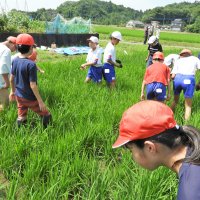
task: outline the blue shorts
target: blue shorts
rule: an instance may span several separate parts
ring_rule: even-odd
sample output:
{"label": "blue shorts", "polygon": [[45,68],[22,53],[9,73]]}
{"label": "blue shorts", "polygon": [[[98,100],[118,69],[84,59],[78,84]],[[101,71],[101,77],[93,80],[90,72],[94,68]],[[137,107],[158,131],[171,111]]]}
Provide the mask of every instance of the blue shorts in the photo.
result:
{"label": "blue shorts", "polygon": [[103,70],[103,74],[104,78],[107,83],[112,83],[110,82],[115,81],[116,77],[115,74],[115,70],[113,65],[106,63],[104,63]]}
{"label": "blue shorts", "polygon": [[98,83],[102,81],[102,67],[99,67],[91,66],[88,71],[87,77],[91,79],[95,82]]}
{"label": "blue shorts", "polygon": [[194,75],[185,75],[177,74],[175,77],[174,82],[173,80],[173,85],[174,95],[180,95],[180,94],[183,89],[184,95],[184,97],[187,98],[192,98],[194,96],[195,86],[195,79]]}
{"label": "blue shorts", "polygon": [[147,99],[150,100],[155,99],[159,101],[164,101],[166,98],[166,86],[164,84],[156,82],[152,82],[154,83],[147,84],[146,87]]}

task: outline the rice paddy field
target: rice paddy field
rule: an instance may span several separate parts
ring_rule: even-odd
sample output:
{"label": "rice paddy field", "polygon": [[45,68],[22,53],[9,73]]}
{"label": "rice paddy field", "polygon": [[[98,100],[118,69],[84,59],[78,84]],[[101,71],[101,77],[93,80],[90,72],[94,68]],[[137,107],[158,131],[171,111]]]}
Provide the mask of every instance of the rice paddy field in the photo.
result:
{"label": "rice paddy field", "polygon": [[[100,46],[105,47],[110,33],[115,30],[122,31],[124,41],[117,45],[117,57],[123,62],[124,68],[116,69],[117,87],[113,90],[109,90],[104,82],[100,87],[94,84],[83,84],[87,71],[80,71],[80,65],[85,62],[86,55],[65,56],[46,51],[38,51],[38,66],[45,70],[45,74],[38,74],[38,83],[40,92],[53,117],[53,122],[48,128],[44,130],[37,115],[29,111],[28,125],[19,129],[16,127],[17,109],[15,103],[11,104],[8,109],[0,113],[0,199],[47,200],[115,200],[172,200],[176,199],[178,180],[174,173],[162,167],[153,172],[142,169],[132,160],[130,152],[122,148],[113,150],[111,146],[117,137],[119,122],[124,111],[133,104],[139,101],[141,85],[145,69],[145,60],[147,53],[147,45],[142,45],[143,37],[143,31],[117,27],[95,26],[94,30],[100,34]],[[199,40],[200,35],[194,34],[161,32],[160,39],[165,55],[178,52],[185,47],[190,47],[194,54],[198,55],[200,45]],[[199,106],[200,93],[196,92],[194,97],[192,115],[191,119],[187,123],[200,128]],[[184,104],[182,96],[175,114],[178,123],[182,125],[186,123],[183,118],[184,114]],[[196,78],[199,80],[199,73]],[[128,54],[124,53],[124,49]],[[166,103],[170,105],[170,101]]]}

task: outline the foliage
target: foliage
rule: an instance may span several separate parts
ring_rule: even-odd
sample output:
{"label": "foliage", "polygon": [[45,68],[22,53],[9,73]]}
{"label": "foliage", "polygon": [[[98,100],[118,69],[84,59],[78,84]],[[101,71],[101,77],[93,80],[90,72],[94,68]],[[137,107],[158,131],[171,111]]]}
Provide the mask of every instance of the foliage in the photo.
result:
{"label": "foliage", "polygon": [[182,19],[186,24],[187,25],[186,28],[188,31],[195,32],[197,33],[200,32],[200,26],[198,26],[198,20],[197,18],[200,14],[200,2],[198,1],[193,2],[195,3],[190,3],[186,2],[170,4],[164,7],[157,7],[153,9],[148,10],[143,13],[142,20],[143,22],[148,23],[153,20],[155,21],[159,21],[161,25],[162,24],[169,24],[175,19]]}
{"label": "foliage", "polygon": [[39,32],[44,32],[45,28],[45,22],[42,21],[34,20],[26,13],[21,11],[13,10],[6,15],[2,14],[1,16],[0,14],[0,32]]}
{"label": "foliage", "polygon": [[131,19],[135,19],[141,16],[142,12],[141,11],[137,11],[133,9],[129,8],[125,8],[124,6],[120,5],[116,5],[111,2],[105,2],[97,0],[81,0],[77,2],[71,1],[67,1],[59,6],[56,11],[61,14],[65,18],[71,18],[79,16],[85,19],[91,19],[93,23],[102,24],[124,24]]}

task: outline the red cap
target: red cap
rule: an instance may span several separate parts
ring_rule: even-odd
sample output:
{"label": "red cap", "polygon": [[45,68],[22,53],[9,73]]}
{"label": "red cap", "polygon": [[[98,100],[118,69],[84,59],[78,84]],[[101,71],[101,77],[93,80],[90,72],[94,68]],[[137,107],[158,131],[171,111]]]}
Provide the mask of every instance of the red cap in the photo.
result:
{"label": "red cap", "polygon": [[35,44],[34,40],[32,36],[28,34],[19,34],[18,37],[17,35],[16,44],[21,45],[27,45],[31,46]]}
{"label": "red cap", "polygon": [[156,59],[164,60],[164,54],[163,53],[158,51],[159,52],[155,52],[153,55],[153,60]]}
{"label": "red cap", "polygon": [[7,41],[12,42],[10,43],[16,44],[16,37],[10,36],[7,38]]}
{"label": "red cap", "polygon": [[35,62],[37,58],[37,54],[36,50],[33,50],[32,54],[28,57],[29,59]]}
{"label": "red cap", "polygon": [[127,110],[123,115],[120,124],[120,132],[118,137],[116,141],[113,145],[112,147],[115,148],[119,147],[131,141],[135,140],[148,138],[155,135],[160,133],[168,129],[174,128],[177,125],[172,111],[170,108],[163,103],[155,101],[149,100],[145,100],[147,101],[142,101],[134,105]]}

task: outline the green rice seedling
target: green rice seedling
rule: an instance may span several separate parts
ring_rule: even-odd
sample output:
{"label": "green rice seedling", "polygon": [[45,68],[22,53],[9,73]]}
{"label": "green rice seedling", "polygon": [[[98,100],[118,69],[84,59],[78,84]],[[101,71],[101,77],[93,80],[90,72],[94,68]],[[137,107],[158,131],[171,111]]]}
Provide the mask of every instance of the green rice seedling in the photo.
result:
{"label": "green rice seedling", "polygon": [[[10,184],[5,194],[7,199],[32,199],[36,200],[47,199],[79,199],[83,200],[106,199],[114,200],[121,199],[153,200],[155,199],[166,200],[175,198],[177,190],[177,178],[173,173],[163,168],[152,173],[138,167],[132,160],[129,153],[124,149],[113,150],[111,147],[117,136],[119,123],[123,112],[131,105],[139,101],[141,86],[145,70],[145,60],[147,53],[147,46],[139,44],[125,43],[127,38],[130,42],[135,37],[137,42],[142,40],[142,30],[128,30],[124,28],[119,28],[123,35],[125,41],[120,43],[117,47],[117,56],[123,63],[123,69],[116,69],[117,85],[116,89],[111,91],[107,88],[104,81],[100,87],[92,83],[88,84],[84,84],[84,80],[87,72],[79,70],[80,64],[85,61],[86,55],[68,56],[59,55],[45,51],[39,51],[38,66],[45,70],[45,74],[38,74],[39,79],[38,82],[40,92],[53,117],[53,122],[47,129],[43,129],[39,117],[29,110],[28,125],[19,129],[16,127],[17,109],[15,103],[11,104],[8,109],[0,113],[0,154],[1,158],[0,163],[0,167]],[[200,93],[196,92],[194,98],[192,116],[188,123],[195,126],[199,127],[199,119],[198,112],[199,106],[198,101]],[[176,110],[175,116],[179,124],[184,124],[183,115],[184,115],[183,100],[182,95]],[[165,55],[172,53],[178,53],[183,47],[171,47],[164,43],[164,51]],[[109,35],[116,27],[99,27],[100,37]],[[105,37],[106,41],[101,41],[101,46],[104,48],[109,39]],[[193,40],[186,40],[187,44],[191,43],[193,47]],[[193,49],[194,54],[198,54],[198,49]]]}

